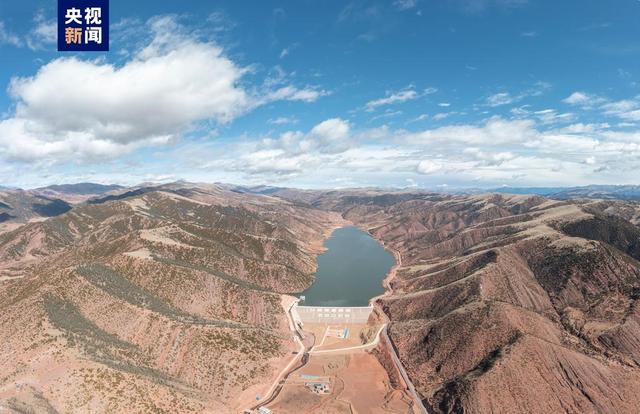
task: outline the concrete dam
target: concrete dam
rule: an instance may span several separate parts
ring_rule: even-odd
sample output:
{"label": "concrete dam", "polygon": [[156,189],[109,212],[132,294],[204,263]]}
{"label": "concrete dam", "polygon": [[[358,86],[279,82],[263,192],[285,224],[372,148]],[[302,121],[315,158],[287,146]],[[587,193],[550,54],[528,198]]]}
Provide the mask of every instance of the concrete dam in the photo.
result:
{"label": "concrete dam", "polygon": [[302,306],[294,305],[291,311],[293,317],[296,322],[309,323],[347,324],[365,324],[374,308],[370,306],[362,307],[338,307],[316,306]]}

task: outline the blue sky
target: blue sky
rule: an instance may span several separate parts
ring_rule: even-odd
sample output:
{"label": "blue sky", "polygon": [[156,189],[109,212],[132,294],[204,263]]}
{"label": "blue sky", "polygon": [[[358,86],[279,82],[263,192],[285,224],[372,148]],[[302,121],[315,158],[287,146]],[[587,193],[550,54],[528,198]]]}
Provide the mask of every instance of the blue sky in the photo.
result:
{"label": "blue sky", "polygon": [[598,1],[470,0],[420,0],[332,2],[111,1],[111,52],[72,54],[55,51],[55,1],[0,2],[0,6],[0,184],[28,187],[65,182],[90,181],[134,184],[145,181],[191,180],[310,187],[380,186],[437,188],[638,183],[640,162],[640,49],[639,32],[640,2],[633,0]]}

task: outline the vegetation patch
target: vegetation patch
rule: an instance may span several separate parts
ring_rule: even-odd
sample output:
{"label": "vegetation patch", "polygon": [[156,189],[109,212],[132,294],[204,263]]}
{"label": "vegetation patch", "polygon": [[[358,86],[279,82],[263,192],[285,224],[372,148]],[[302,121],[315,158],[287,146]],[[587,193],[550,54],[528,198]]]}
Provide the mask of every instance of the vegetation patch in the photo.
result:
{"label": "vegetation patch", "polygon": [[228,328],[253,328],[248,326],[228,321],[207,319],[192,315],[175,308],[147,291],[139,286],[132,283],[120,274],[101,264],[80,265],[76,270],[77,273],[89,282],[112,296],[138,307],[148,309],[174,320],[184,323],[191,324],[209,325]]}

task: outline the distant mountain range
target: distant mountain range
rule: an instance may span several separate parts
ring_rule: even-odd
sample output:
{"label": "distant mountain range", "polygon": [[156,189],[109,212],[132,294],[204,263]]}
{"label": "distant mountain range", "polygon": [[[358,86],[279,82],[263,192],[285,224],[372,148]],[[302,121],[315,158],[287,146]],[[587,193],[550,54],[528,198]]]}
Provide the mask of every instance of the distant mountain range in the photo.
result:
{"label": "distant mountain range", "polygon": [[[537,195],[560,200],[585,198],[588,199],[609,199],[632,200],[640,200],[640,185],[590,185],[586,186],[566,187],[502,187],[490,189],[482,188],[477,188],[469,190],[455,190],[445,191],[445,193],[456,194],[470,194],[493,193],[525,195]],[[231,191],[242,193],[270,195],[277,194],[291,189],[290,188],[261,185],[259,186],[230,186]],[[421,192],[432,193],[440,191],[432,191],[416,189],[372,189],[372,191],[384,191],[389,193],[402,192]],[[349,191],[344,189],[334,191]],[[361,191],[366,189],[352,189]]]}
{"label": "distant mountain range", "polygon": [[[148,192],[154,191],[163,186],[151,183],[130,187],[83,182],[84,183],[53,185],[27,190],[22,190],[15,187],[0,186],[0,221],[5,229],[8,222],[25,223],[31,220],[56,216],[68,211],[74,206],[82,203],[97,204],[139,196]],[[457,195],[491,193],[530,195],[537,195],[558,200],[579,199],[591,199],[640,201],[640,185],[590,185],[575,187],[503,187],[491,189],[450,190],[445,193]],[[264,195],[286,197],[292,192],[297,194],[297,202],[313,203],[317,191],[263,185],[247,186],[217,183],[218,188],[238,194]],[[422,189],[393,189],[359,188],[361,189],[326,190],[330,192],[340,192],[344,193],[367,192],[371,195],[385,193],[381,197],[391,202],[398,202],[397,197],[409,197],[418,193],[434,195],[433,191]],[[176,182],[167,186],[182,186],[185,182]],[[302,194],[308,195],[305,200]]]}
{"label": "distant mountain range", "polygon": [[107,192],[124,188],[124,187],[117,185],[106,185],[94,183],[77,183],[73,184],[52,185],[45,187],[37,188],[36,191],[53,191],[67,194],[84,195],[103,194]]}
{"label": "distant mountain range", "polygon": [[125,188],[117,185],[106,185],[91,183],[79,183],[75,184],[53,185],[29,190],[7,187],[0,187],[0,223],[4,223],[0,228],[0,232],[13,226],[7,226],[8,222],[19,223],[26,223],[30,221],[61,215],[71,210],[72,206],[97,197],[105,197]]}
{"label": "distant mountain range", "polygon": [[[588,185],[586,186],[560,187],[515,187],[509,186],[494,188],[477,188],[469,190],[453,190],[444,192],[458,194],[494,193],[528,195],[538,195],[558,199],[571,199],[578,198],[603,199],[640,200],[640,185]],[[150,188],[158,186],[151,183],[147,183],[132,187],[128,187],[112,184],[102,184],[83,182],[84,183],[52,185],[29,190],[43,195],[55,196],[54,193],[68,195],[89,196],[95,196],[127,189],[143,188]],[[226,184],[218,184],[234,192],[241,193],[271,195],[290,188],[282,187],[263,185],[249,186]],[[0,186],[0,191],[13,190],[19,189],[16,187]],[[398,189],[397,191],[420,192],[416,189]],[[394,189],[384,188],[385,192],[394,192]],[[431,193],[439,191],[427,191]]]}
{"label": "distant mountain range", "polygon": [[578,187],[502,187],[488,191],[493,192],[509,194],[530,194],[543,196],[561,200],[581,198],[596,199],[640,200],[640,185],[590,185]]}

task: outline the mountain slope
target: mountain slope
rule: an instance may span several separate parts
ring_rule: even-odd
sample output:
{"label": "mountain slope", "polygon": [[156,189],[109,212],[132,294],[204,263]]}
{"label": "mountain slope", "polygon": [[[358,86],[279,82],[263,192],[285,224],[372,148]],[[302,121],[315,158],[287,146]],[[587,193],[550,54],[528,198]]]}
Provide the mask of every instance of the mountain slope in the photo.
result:
{"label": "mountain slope", "polygon": [[293,348],[281,303],[281,293],[300,291],[311,283],[320,242],[340,219],[335,215],[292,205],[279,199],[230,193],[218,187],[181,184],[159,187],[152,191],[105,203],[81,205],[63,215],[0,235],[0,331],[5,339],[0,357],[0,402],[12,408],[45,406],[60,412],[237,412],[269,383]]}
{"label": "mountain slope", "polygon": [[439,413],[535,412],[556,413],[608,412],[633,413],[637,411],[636,397],[640,391],[640,257],[638,246],[640,231],[637,226],[638,204],[617,202],[574,202],[554,201],[535,196],[481,195],[466,197],[417,194],[386,194],[378,192],[311,193],[290,191],[281,195],[340,213],[367,230],[400,256],[401,264],[389,284],[392,292],[377,300],[390,321],[389,334],[411,378],[430,410]]}
{"label": "mountain slope", "polygon": [[0,233],[16,228],[30,221],[39,221],[51,217],[62,214],[70,210],[72,206],[64,200],[57,198],[43,195],[29,191],[10,189],[12,190],[0,190]]}

